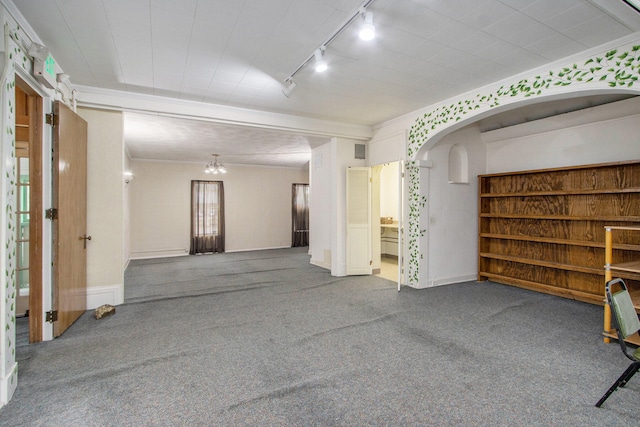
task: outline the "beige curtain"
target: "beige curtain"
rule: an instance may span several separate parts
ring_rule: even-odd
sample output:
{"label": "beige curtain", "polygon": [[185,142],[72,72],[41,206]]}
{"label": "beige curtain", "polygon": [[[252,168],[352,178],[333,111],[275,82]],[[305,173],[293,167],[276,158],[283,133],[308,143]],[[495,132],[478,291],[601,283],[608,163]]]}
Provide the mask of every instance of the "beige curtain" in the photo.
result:
{"label": "beige curtain", "polygon": [[309,245],[309,184],[293,184],[292,199],[292,247],[305,246]]}
{"label": "beige curtain", "polygon": [[201,181],[195,180],[191,182],[191,237],[190,254],[209,253],[213,253],[224,252],[225,239],[224,226],[224,197],[223,182],[219,181]]}

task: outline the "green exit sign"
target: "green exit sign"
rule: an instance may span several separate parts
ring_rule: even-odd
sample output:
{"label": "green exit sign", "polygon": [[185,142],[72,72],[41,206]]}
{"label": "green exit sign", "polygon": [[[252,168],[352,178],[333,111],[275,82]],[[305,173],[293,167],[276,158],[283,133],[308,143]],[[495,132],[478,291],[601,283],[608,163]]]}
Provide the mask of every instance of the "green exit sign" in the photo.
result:
{"label": "green exit sign", "polygon": [[56,78],[55,65],[55,61],[51,55],[48,55],[48,56],[45,62],[45,69],[46,73],[50,75],[54,80],[54,82]]}
{"label": "green exit sign", "polygon": [[34,57],[33,70],[33,74],[37,79],[39,81],[49,88],[55,88],[57,83],[56,78],[56,72],[55,61],[51,55],[48,55],[45,61],[35,58]]}

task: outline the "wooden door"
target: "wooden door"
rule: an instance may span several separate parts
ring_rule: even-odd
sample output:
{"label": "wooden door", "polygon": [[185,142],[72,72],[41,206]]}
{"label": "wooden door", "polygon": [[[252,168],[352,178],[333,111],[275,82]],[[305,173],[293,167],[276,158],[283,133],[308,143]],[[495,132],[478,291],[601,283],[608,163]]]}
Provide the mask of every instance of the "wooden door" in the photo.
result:
{"label": "wooden door", "polygon": [[57,321],[54,321],[54,337],[59,336],[86,311],[86,245],[89,238],[86,234],[87,189],[87,123],[79,116],[61,102],[56,101],[54,105],[54,124],[53,189],[54,207],[57,211],[57,217],[54,221],[53,240],[54,238],[53,299],[54,311],[57,311]]}
{"label": "wooden door", "polygon": [[372,274],[371,245],[371,173],[370,168],[362,167],[348,167],[346,183],[347,188],[346,219],[346,275],[368,275]]}

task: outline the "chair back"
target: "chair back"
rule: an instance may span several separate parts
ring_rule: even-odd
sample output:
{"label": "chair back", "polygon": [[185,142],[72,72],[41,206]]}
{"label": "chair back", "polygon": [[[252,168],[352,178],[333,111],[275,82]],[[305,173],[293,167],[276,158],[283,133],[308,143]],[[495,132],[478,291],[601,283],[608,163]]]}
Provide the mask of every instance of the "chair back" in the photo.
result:
{"label": "chair back", "polygon": [[[626,283],[621,279],[614,279],[606,284],[606,293],[608,302],[615,317],[616,323],[616,328],[621,339],[625,339],[640,330],[640,321],[627,288]],[[616,284],[620,284],[621,290],[614,293],[611,292],[611,287]]]}

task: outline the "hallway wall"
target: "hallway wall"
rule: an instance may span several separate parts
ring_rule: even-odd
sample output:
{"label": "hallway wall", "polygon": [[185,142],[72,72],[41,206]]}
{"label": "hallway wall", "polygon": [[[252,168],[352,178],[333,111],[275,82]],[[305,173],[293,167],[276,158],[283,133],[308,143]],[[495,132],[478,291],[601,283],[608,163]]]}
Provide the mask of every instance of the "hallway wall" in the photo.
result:
{"label": "hallway wall", "polygon": [[291,247],[291,200],[293,183],[308,183],[308,167],[300,169],[226,164],[228,174],[212,176],[203,172],[204,164],[196,163],[161,162],[130,160],[129,168],[136,178],[129,184],[131,218],[130,225],[131,247],[131,259],[187,255],[189,251],[190,239],[190,180],[224,181],[226,252]]}

